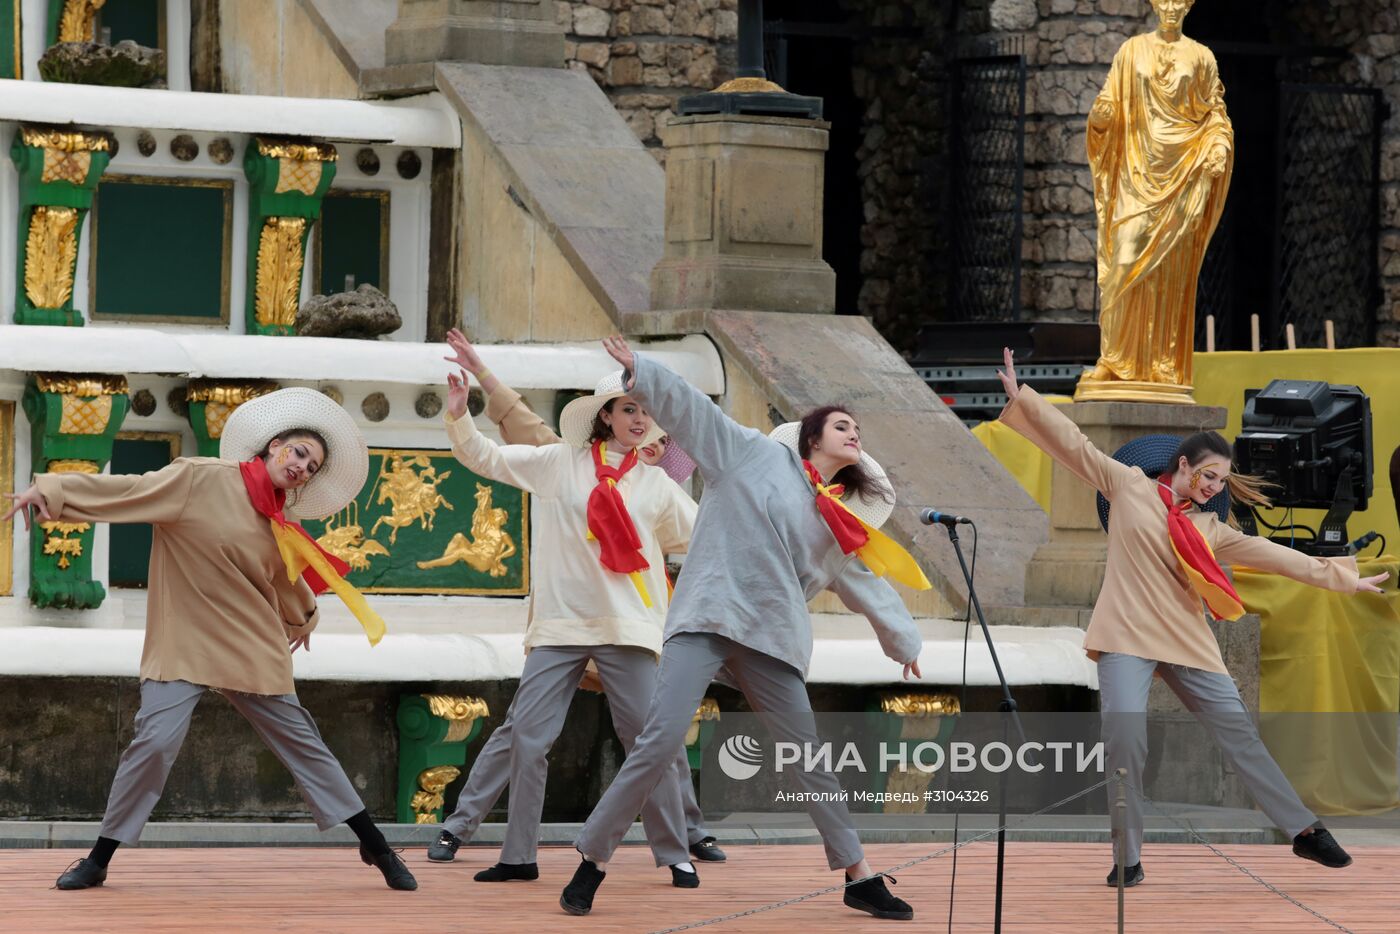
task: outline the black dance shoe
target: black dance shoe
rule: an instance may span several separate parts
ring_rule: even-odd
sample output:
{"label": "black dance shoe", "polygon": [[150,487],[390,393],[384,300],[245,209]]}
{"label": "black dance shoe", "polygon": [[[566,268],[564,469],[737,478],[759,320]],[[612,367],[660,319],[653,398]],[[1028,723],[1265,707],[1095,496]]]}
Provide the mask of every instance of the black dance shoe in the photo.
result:
{"label": "black dance shoe", "polygon": [[444,829],[434,841],[428,846],[427,853],[428,859],[433,861],[448,862],[453,861],[458,850],[463,842],[449,831]]}
{"label": "black dance shoe", "polygon": [[1300,834],[1293,839],[1292,848],[1294,855],[1314,861],[1330,868],[1342,868],[1351,864],[1353,860],[1326,828],[1316,827],[1311,834]]}
{"label": "black dance shoe", "polygon": [[698,888],[701,883],[697,871],[687,871],[682,869],[676,865],[670,865],[670,869],[672,877],[672,883],[674,887],[690,889]]}
{"label": "black dance shoe", "polygon": [[397,853],[392,850],[375,856],[361,844],[359,851],[360,857],[365,864],[377,867],[381,872],[388,886],[392,889],[408,891],[416,890],[418,886],[415,878]]}
{"label": "black dance shoe", "polygon": [[568,914],[579,916],[586,915],[591,911],[595,894],[607,873],[599,870],[593,861],[582,859],[570,882],[564,889],[560,899],[560,906]]}
{"label": "black dance shoe", "polygon": [[[1125,867],[1124,878],[1124,888],[1134,887],[1142,882],[1146,878],[1140,861],[1133,865]],[[1118,887],[1118,869],[1116,864],[1106,878],[1106,884],[1110,887]]]}
{"label": "black dance shoe", "polygon": [[689,851],[696,860],[708,862],[724,862],[728,859],[724,851],[717,845],[713,836],[707,836],[702,840],[690,846]]}
{"label": "black dance shoe", "polygon": [[77,861],[66,870],[56,881],[56,888],[62,890],[76,890],[99,886],[103,884],[107,876],[107,868],[99,865],[91,859],[86,857]]}
{"label": "black dance shoe", "polygon": [[479,872],[473,877],[476,882],[504,882],[517,880],[524,881],[536,881],[539,877],[538,866],[536,862],[513,864],[499,862],[493,866]]}
{"label": "black dance shoe", "polygon": [[[895,878],[877,875],[860,882],[848,885],[845,889],[843,899],[845,905],[854,909],[868,913],[877,918],[893,920],[912,920],[914,915],[912,907],[901,899],[892,895],[884,884],[884,878],[889,878],[891,883],[895,883]],[[849,884],[852,880],[848,873],[845,878]]]}

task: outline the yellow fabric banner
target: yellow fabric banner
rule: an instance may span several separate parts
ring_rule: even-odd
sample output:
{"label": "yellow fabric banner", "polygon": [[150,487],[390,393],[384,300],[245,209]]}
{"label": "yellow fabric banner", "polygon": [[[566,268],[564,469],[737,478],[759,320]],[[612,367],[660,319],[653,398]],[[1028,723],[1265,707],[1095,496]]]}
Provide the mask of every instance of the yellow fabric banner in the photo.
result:
{"label": "yellow fabric banner", "polygon": [[[1237,568],[1234,583],[1246,606],[1261,616],[1261,736],[1306,804],[1318,814],[1337,815],[1372,813],[1400,806],[1400,782],[1397,778],[1397,726],[1400,697],[1400,594],[1391,588],[1383,595],[1334,593],[1261,572]],[[1388,571],[1392,588],[1400,569],[1400,558],[1389,555],[1358,562],[1363,577]]]}

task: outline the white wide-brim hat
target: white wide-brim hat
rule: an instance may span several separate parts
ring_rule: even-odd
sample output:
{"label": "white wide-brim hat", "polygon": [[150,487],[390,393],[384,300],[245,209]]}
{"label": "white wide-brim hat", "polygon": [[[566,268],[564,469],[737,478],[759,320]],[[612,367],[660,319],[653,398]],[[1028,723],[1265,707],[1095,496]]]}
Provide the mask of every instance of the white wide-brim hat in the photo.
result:
{"label": "white wide-brim hat", "polygon": [[220,440],[221,459],[243,462],[255,457],[277,434],[294,429],[310,429],[324,438],[328,449],[322,466],[304,487],[288,492],[285,513],[296,518],[321,519],[340,511],[361,492],[368,474],[368,449],[364,439],[349,413],[340,405],[316,389],[298,387],[279,390],[242,404],[229,416]]}
{"label": "white wide-brim hat", "polygon": [[[559,433],[565,442],[576,447],[588,447],[596,416],[609,401],[627,395],[623,385],[623,371],[619,370],[604,377],[598,382],[594,394],[578,398],[568,403],[561,412],[559,420]],[[666,434],[653,420],[651,428],[637,446],[644,445],[660,438]]]}
{"label": "white wide-brim hat", "polygon": [[[862,449],[860,456],[861,465],[877,487],[883,487],[887,496],[876,495],[869,500],[849,490],[842,498],[843,504],[853,513],[873,528],[879,528],[889,519],[894,507],[894,491],[886,474],[878,462]],[[800,457],[799,442],[800,422],[795,421],[782,424],[772,430],[768,436],[787,447]]]}

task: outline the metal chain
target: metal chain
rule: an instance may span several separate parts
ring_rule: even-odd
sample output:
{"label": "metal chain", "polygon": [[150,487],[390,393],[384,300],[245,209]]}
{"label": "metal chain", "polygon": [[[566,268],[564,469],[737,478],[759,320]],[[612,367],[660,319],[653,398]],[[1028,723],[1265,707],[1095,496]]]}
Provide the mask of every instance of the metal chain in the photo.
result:
{"label": "metal chain", "polygon": [[1134,791],[1158,813],[1183,830],[1197,842],[1260,885],[1297,907],[1336,929],[1351,934],[1356,934],[1352,930],[1320,913],[1267,881],[1206,840],[1191,826],[1178,820],[1166,812],[1153,800],[1134,787]]}
{"label": "metal chain", "polygon": [[[876,874],[876,877],[891,874],[937,858],[1008,829],[1012,829],[1031,818],[1044,814],[1105,787],[1112,782],[1114,778],[1108,778],[1034,812],[1021,816],[1014,822],[990,829],[961,842],[944,848],[933,853],[912,859]],[[651,934],[674,934],[768,912],[837,892],[866,880],[855,880],[785,900],[729,914],[656,931]]]}

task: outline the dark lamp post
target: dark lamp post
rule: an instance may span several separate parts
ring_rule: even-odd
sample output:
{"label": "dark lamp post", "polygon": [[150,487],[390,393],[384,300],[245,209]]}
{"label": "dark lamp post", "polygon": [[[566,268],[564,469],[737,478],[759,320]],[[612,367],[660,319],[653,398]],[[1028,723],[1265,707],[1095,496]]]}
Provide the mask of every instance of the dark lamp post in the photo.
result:
{"label": "dark lamp post", "polygon": [[763,63],[763,0],[739,0],[738,17],[738,60],[735,77],[712,91],[680,98],[677,102],[677,115],[684,116],[703,114],[741,114],[801,118],[821,120],[823,102],[821,98],[791,94],[767,78]]}

